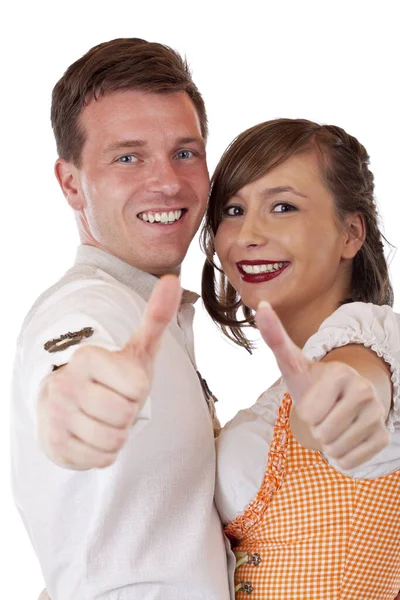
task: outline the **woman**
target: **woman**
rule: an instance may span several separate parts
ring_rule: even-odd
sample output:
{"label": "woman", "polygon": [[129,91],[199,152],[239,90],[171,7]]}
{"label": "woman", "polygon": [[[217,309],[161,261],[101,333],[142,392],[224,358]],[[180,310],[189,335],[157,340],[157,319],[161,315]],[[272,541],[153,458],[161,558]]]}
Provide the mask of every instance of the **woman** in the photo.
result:
{"label": "woman", "polygon": [[[240,412],[222,431],[218,440],[218,467],[216,502],[237,555],[236,596],[278,600],[394,599],[400,587],[400,394],[399,389],[400,323],[390,307],[393,299],[373,197],[373,176],[368,167],[369,158],[363,146],[342,129],[301,120],[282,119],[257,125],[240,135],[225,152],[214,174],[203,239],[207,257],[203,273],[203,295],[207,310],[228,337],[246,349],[252,350],[242,328],[255,325],[256,307],[258,328],[274,352],[284,377],[262,395],[251,409]],[[221,266],[213,260],[216,251]]]}

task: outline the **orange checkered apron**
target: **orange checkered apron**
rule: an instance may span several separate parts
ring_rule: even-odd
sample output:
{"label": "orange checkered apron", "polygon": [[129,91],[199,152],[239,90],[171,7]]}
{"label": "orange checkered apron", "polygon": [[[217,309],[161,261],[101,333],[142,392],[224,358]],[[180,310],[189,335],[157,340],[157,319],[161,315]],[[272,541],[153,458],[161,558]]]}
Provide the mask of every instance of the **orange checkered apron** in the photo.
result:
{"label": "orange checkered apron", "polygon": [[260,491],[242,515],[228,525],[225,530],[232,542],[237,558],[235,581],[238,599],[250,597],[255,600],[394,600],[400,588],[400,471],[374,480],[356,480],[337,471],[329,465],[319,453],[305,449],[293,437],[288,424],[292,398],[286,393],[280,407],[270,448],[266,472]]}

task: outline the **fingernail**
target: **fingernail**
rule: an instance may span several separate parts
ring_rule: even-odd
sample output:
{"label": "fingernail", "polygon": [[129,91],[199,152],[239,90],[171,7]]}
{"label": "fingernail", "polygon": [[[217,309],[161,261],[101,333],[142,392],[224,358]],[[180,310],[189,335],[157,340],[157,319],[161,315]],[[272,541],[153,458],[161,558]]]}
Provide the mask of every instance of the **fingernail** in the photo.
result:
{"label": "fingernail", "polygon": [[271,306],[269,302],[265,300],[261,300],[258,305],[257,307],[257,311],[263,308],[271,308]]}

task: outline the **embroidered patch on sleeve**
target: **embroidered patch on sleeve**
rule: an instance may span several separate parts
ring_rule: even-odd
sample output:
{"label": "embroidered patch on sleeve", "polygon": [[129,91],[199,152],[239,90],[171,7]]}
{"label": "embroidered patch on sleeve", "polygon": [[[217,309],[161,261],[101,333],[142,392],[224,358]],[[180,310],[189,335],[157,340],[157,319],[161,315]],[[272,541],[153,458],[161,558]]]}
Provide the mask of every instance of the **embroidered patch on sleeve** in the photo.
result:
{"label": "embroidered patch on sleeve", "polygon": [[76,332],[69,332],[64,334],[59,337],[49,341],[44,344],[44,349],[50,353],[52,353],[64,350],[70,346],[78,344],[85,338],[91,337],[94,332],[92,327],[86,327]]}

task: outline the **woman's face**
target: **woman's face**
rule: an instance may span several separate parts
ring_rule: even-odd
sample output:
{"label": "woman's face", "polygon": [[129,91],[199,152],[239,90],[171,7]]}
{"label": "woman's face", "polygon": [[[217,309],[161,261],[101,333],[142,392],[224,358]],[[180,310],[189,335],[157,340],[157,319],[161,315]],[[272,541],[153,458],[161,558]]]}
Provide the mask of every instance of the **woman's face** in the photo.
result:
{"label": "woman's face", "polygon": [[303,308],[314,308],[319,313],[325,309],[332,312],[349,293],[352,259],[361,245],[360,241],[351,236],[345,227],[338,225],[334,212],[334,198],[321,181],[316,156],[311,152],[292,157],[259,179],[245,186],[233,197],[228,200],[223,210],[223,216],[216,235],[216,251],[224,271],[231,284],[239,293],[246,305],[254,309],[262,299],[268,300],[281,316],[288,310],[292,314]]}

